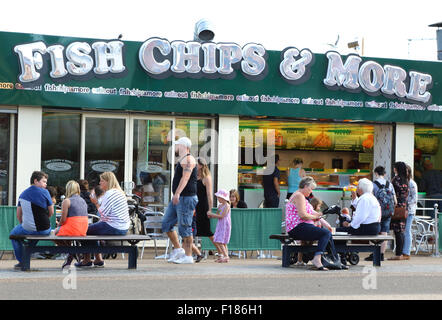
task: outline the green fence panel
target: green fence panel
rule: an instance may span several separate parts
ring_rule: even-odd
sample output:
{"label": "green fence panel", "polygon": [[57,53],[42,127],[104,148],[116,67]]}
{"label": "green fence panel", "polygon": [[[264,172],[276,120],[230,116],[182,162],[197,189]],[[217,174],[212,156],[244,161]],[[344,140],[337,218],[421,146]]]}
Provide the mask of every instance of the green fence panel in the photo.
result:
{"label": "green fence panel", "polygon": [[[270,240],[268,235],[281,233],[281,229],[282,209],[278,208],[250,209],[238,209],[234,208],[231,213],[232,228],[230,241],[228,245],[228,250],[279,250],[281,247],[279,240]],[[213,250],[215,248],[211,242],[207,237],[202,237],[202,250]],[[215,232],[217,219],[211,219],[211,226],[212,232]],[[212,210],[216,212],[216,208]]]}
{"label": "green fence panel", "polygon": [[16,214],[16,210],[17,210],[15,206],[0,206],[0,250],[13,250],[11,240],[9,239],[9,235],[12,230],[15,226],[19,224]]}
{"label": "green fence panel", "polygon": [[[16,213],[17,209],[16,206],[0,206],[0,251],[9,250],[13,250],[11,240],[9,239],[9,235],[12,230],[15,226],[19,224]],[[52,229],[56,228],[56,216],[54,212],[50,219],[51,227]],[[39,241],[38,245],[45,246],[51,246],[55,245],[53,241]]]}

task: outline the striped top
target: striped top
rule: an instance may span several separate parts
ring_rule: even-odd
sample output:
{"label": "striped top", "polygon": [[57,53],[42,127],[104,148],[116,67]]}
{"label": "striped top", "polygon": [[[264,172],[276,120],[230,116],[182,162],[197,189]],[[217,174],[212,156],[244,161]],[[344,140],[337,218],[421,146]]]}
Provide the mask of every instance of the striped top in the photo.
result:
{"label": "striped top", "polygon": [[130,222],[128,210],[127,200],[124,194],[120,191],[116,189],[109,189],[104,195],[100,206],[98,210],[102,221],[107,223],[112,227],[119,230],[129,230]]}

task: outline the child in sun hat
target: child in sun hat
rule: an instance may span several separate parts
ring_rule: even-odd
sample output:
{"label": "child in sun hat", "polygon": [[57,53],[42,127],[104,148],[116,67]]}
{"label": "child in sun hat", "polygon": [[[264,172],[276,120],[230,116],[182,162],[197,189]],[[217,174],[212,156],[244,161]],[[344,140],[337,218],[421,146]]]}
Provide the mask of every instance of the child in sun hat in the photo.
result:
{"label": "child in sun hat", "polygon": [[216,228],[213,241],[220,255],[218,259],[214,262],[224,263],[229,262],[229,259],[227,245],[229,243],[231,232],[230,201],[230,197],[229,192],[223,189],[219,189],[215,194],[217,197],[219,204],[216,214],[208,213],[207,214],[209,218],[214,218],[219,219]]}

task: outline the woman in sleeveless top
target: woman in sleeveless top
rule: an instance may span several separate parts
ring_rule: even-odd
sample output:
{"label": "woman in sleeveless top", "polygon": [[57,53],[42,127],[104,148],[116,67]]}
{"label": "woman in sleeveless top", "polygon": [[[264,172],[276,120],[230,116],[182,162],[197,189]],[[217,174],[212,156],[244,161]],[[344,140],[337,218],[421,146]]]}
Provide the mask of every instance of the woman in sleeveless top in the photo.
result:
{"label": "woman in sleeveless top", "polygon": [[[55,231],[55,235],[60,236],[85,236],[88,228],[88,207],[84,199],[80,195],[80,186],[76,181],[70,180],[66,185],[66,198],[62,204],[62,214],[59,222],[59,226]],[[74,257],[75,256],[69,255],[61,268],[71,264]],[[71,241],[57,241],[57,245],[71,245]]]}
{"label": "woman in sleeveless top", "polygon": [[286,199],[290,199],[291,195],[297,190],[298,190],[299,184],[302,178],[306,176],[304,169],[302,168],[303,162],[303,160],[299,158],[295,158],[293,161],[294,168],[289,168],[288,177],[288,186],[287,195]]}
{"label": "woman in sleeveless top", "polygon": [[[286,229],[288,234],[293,238],[298,240],[311,241],[318,240],[317,250],[313,259],[312,262],[316,270],[327,271],[328,269],[323,266],[321,261],[322,255],[326,250],[327,245],[330,241],[332,251],[334,251],[334,246],[331,232],[327,229],[323,228],[319,228],[314,225],[314,221],[321,218],[322,213],[316,212],[306,198],[308,196],[312,193],[312,190],[316,187],[316,183],[312,177],[307,176],[300,181],[299,188],[291,197],[286,206]],[[332,252],[333,256],[336,256],[336,252]]]}

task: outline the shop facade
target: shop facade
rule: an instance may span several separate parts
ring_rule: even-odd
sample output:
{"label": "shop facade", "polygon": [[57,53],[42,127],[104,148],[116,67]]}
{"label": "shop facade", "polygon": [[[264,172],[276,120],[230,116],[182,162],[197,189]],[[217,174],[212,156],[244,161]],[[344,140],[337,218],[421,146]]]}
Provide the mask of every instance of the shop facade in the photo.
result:
{"label": "shop facade", "polygon": [[332,191],[342,192],[344,186],[362,177],[372,177],[373,167],[384,165],[390,177],[393,161],[403,161],[420,171],[425,161],[431,161],[436,169],[442,170],[441,132],[439,128],[442,124],[442,65],[438,62],[409,61],[360,57],[356,55],[341,56],[336,51],[317,55],[306,49],[288,48],[282,52],[268,51],[260,44],[251,43],[241,47],[233,43],[206,43],[175,41],[154,37],[142,42],[61,37],[42,35],[0,32],[0,130],[1,134],[0,159],[1,205],[14,205],[20,192],[28,186],[32,171],[40,169],[49,174],[49,185],[63,187],[69,179],[87,179],[91,186],[97,184],[99,172],[113,171],[127,192],[139,193],[147,204],[162,207],[170,201],[170,185],[175,159],[171,142],[177,137],[189,136],[194,144],[192,153],[207,160],[214,175],[216,188],[240,189],[251,207],[256,207],[262,198],[261,173],[270,164],[275,153],[281,156],[282,190],[286,187],[286,171],[294,157],[303,158],[305,170],[317,180],[324,198]]}

